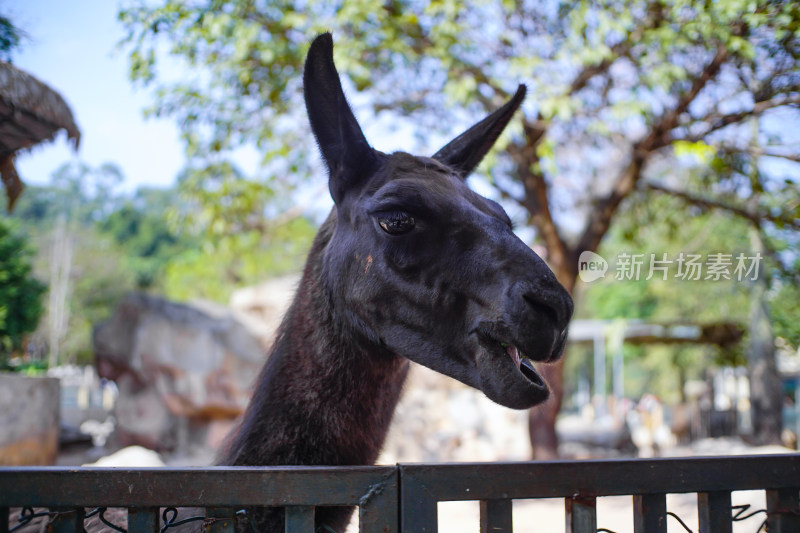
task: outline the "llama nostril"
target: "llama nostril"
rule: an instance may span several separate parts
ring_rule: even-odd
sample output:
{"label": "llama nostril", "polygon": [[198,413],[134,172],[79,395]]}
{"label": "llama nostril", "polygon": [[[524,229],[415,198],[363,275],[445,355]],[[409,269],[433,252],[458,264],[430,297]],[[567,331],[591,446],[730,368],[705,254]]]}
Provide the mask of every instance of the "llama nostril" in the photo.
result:
{"label": "llama nostril", "polygon": [[561,319],[562,313],[554,306],[542,301],[542,299],[530,294],[525,294],[523,298],[531,309],[533,309],[537,314],[542,316],[551,323],[554,328],[559,328],[562,322]]}

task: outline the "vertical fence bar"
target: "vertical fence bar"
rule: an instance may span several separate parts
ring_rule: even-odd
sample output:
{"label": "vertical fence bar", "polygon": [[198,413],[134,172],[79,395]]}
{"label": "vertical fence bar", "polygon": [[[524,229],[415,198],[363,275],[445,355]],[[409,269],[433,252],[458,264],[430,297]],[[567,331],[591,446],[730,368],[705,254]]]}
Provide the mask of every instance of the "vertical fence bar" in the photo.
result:
{"label": "vertical fence bar", "polygon": [[713,492],[702,492],[698,493],[698,511],[699,533],[732,533],[732,517],[731,494],[729,491],[715,491]]}
{"label": "vertical fence bar", "polygon": [[507,499],[480,500],[480,533],[513,533],[512,516],[512,500]]}
{"label": "vertical fence bar", "polygon": [[567,533],[594,533],[597,531],[596,508],[596,498],[590,497],[578,497],[574,498],[565,498],[566,530]]}
{"label": "vertical fence bar", "polygon": [[361,500],[358,507],[359,517],[359,533],[399,533],[399,510],[398,506],[399,490],[398,484],[399,476],[397,470],[394,470],[391,475],[384,479],[379,486],[370,487],[369,491]]}
{"label": "vertical fence bar", "polygon": [[128,533],[159,533],[160,529],[159,525],[160,519],[159,508],[155,507],[144,507],[140,508],[128,508]]}
{"label": "vertical fence bar", "polygon": [[666,517],[666,494],[640,494],[633,496],[634,528],[634,533],[667,533]]}
{"label": "vertical fence bar", "polygon": [[8,533],[9,529],[10,517],[10,507],[0,507],[0,533]]}
{"label": "vertical fence bar", "polygon": [[285,509],[285,533],[314,533],[314,522],[315,508],[312,506],[287,506]]}
{"label": "vertical fence bar", "polygon": [[768,518],[767,526],[769,533],[797,533],[800,529],[800,488],[787,489],[766,490],[766,498]]}
{"label": "vertical fence bar", "polygon": [[217,507],[212,507],[205,510],[207,518],[217,519],[209,523],[206,529],[209,533],[234,533],[235,529],[235,509],[231,508]]}
{"label": "vertical fence bar", "polygon": [[401,529],[402,533],[438,533],[438,515],[437,500],[417,478],[401,465],[400,470],[400,509]]}
{"label": "vertical fence bar", "polygon": [[55,508],[51,510],[57,513],[53,518],[49,531],[53,533],[83,533],[84,529],[84,517],[85,513],[83,508]]}

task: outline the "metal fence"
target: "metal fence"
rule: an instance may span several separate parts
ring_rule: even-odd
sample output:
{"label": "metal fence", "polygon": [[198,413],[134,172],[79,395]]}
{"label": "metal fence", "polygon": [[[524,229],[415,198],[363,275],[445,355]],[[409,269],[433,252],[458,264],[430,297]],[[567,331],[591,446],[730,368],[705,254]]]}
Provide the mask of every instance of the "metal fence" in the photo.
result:
{"label": "metal fence", "polygon": [[286,508],[286,532],[312,533],[315,506],[357,506],[361,533],[420,533],[437,531],[437,502],[472,500],[480,501],[480,532],[511,533],[513,499],[564,498],[567,533],[593,533],[606,530],[597,528],[596,503],[600,496],[632,495],[634,533],[667,533],[667,493],[697,493],[699,533],[729,533],[743,511],[731,505],[731,491],[766,490],[766,508],[754,511],[764,517],[757,529],[777,533],[800,533],[800,454],[761,456],[669,459],[458,464],[405,464],[383,467],[312,467],[140,469],[52,468],[0,468],[0,517],[9,516],[10,508],[27,508],[20,523],[18,510],[7,521],[0,519],[0,533],[10,533],[37,509],[46,519],[46,529],[57,532],[82,532],[87,513],[104,518],[105,508],[128,508],[127,524],[111,524],[108,528],[133,533],[165,533],[177,523],[173,507],[201,508],[201,527],[212,532],[233,532],[244,508],[263,506]]}

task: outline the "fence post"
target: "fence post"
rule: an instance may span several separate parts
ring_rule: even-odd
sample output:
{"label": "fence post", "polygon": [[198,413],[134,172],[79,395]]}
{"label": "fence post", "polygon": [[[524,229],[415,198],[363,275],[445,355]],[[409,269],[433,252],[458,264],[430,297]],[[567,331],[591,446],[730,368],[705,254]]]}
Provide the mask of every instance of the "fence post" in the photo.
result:
{"label": "fence post", "polygon": [[640,494],[633,496],[634,518],[634,533],[667,533],[666,517],[666,494]]}
{"label": "fence post", "polygon": [[314,533],[314,522],[315,508],[312,506],[286,506],[285,511],[285,533]]}
{"label": "fence post", "polygon": [[55,533],[82,533],[84,530],[84,518],[85,512],[83,508],[55,508],[50,510],[57,513],[54,518],[48,531]]}
{"label": "fence post", "polygon": [[209,533],[234,533],[235,529],[235,509],[231,508],[217,507],[213,507],[206,509],[206,518],[215,518],[216,520],[208,525],[206,529]]}
{"label": "fence post", "polygon": [[800,531],[800,495],[797,487],[789,489],[766,490],[766,498],[768,518],[767,526],[769,533],[795,533]]}
{"label": "fence post", "polygon": [[370,488],[368,492],[359,503],[359,533],[399,533],[399,495],[398,484],[399,476],[398,469],[394,468],[391,473],[378,484]]}
{"label": "fence post", "polygon": [[128,533],[159,533],[160,529],[159,525],[160,519],[159,508],[155,507],[146,507],[142,508],[128,508]]}
{"label": "fence post", "polygon": [[512,500],[508,499],[495,499],[491,500],[480,500],[480,533],[513,533],[512,516]]}
{"label": "fence post", "polygon": [[596,508],[596,498],[592,497],[583,497],[578,496],[570,498],[565,498],[566,522],[566,533],[594,533],[597,531]]}
{"label": "fence post", "polygon": [[406,467],[400,464],[400,507],[401,527],[402,533],[438,533],[438,517],[437,500],[418,479],[413,476]]}
{"label": "fence post", "polygon": [[699,533],[732,533],[732,516],[731,495],[729,491],[715,491],[713,492],[702,492],[698,493],[698,511]]}

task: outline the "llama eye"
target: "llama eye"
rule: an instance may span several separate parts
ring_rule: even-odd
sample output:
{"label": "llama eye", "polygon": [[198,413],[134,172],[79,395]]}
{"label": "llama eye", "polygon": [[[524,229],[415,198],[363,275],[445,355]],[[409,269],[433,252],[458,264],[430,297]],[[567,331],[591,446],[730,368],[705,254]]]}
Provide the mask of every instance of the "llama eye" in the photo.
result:
{"label": "llama eye", "polygon": [[410,232],[415,226],[415,219],[410,215],[403,211],[394,211],[390,212],[382,213],[377,216],[378,223],[385,232],[392,235],[398,235]]}

